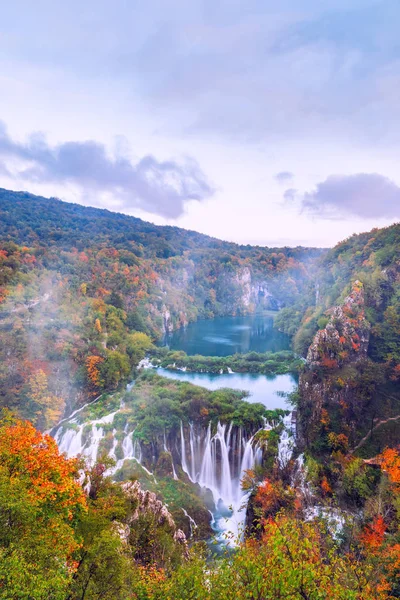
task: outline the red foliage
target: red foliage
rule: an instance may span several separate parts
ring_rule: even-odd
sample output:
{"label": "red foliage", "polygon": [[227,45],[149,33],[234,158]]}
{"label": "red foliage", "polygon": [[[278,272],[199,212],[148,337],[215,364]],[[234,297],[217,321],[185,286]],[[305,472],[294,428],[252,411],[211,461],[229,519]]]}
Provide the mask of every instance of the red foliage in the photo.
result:
{"label": "red foliage", "polygon": [[332,493],[332,489],[326,477],[327,476],[324,476],[321,482],[321,488],[322,490],[324,495],[327,495]]}
{"label": "red foliage", "polygon": [[384,520],[382,516],[378,515],[374,520],[371,525],[367,525],[364,530],[360,537],[362,543],[366,549],[373,553],[377,551],[381,547],[383,543],[386,529],[386,525]]}
{"label": "red foliage", "polygon": [[329,369],[333,369],[338,367],[338,361],[335,359],[330,358],[326,356],[324,356],[321,362],[323,366]]}

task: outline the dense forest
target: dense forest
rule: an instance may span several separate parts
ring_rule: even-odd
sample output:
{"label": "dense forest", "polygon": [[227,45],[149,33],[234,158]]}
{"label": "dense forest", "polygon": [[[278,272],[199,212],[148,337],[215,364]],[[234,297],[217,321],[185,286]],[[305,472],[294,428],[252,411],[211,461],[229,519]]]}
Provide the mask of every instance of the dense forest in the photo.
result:
{"label": "dense forest", "polygon": [[56,423],[66,406],[70,409],[106,390],[113,390],[130,377],[131,372],[161,334],[199,318],[210,318],[220,315],[243,314],[292,304],[301,294],[312,272],[313,261],[321,254],[320,250],[301,248],[267,248],[235,245],[174,227],[157,227],[133,217],[0,189],[0,405],[17,410],[20,416],[30,419],[43,430]]}
{"label": "dense forest", "polygon": [[[300,599],[386,600],[400,597],[400,224],[351,237],[329,250],[239,246],[173,227],[158,227],[131,217],[19,193],[0,190],[0,404],[4,410],[0,425],[0,597],[9,600],[157,600]],[[276,309],[275,326],[292,337],[292,351],[215,357],[191,356],[155,345],[162,333],[199,318],[254,313]],[[246,497],[244,531],[218,558],[205,542],[211,534],[210,497],[201,493],[191,464],[203,443],[220,476],[227,448],[236,448],[230,467],[241,475],[240,486]],[[151,369],[135,369],[146,356],[156,365],[192,371],[270,374],[296,372],[299,376],[298,389],[288,397],[292,413],[246,402],[246,393],[227,389],[214,391],[164,378]],[[97,451],[70,459],[60,451],[63,443]],[[245,448],[259,459],[243,471]]]}

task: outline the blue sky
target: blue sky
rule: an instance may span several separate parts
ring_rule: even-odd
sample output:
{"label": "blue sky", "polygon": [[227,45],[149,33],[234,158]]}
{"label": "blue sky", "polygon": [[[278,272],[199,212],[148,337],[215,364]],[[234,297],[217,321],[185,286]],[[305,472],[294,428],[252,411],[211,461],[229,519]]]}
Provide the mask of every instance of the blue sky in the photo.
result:
{"label": "blue sky", "polygon": [[331,245],[353,233],[400,220],[400,177],[397,166],[400,141],[400,5],[399,1],[283,0],[279,3],[266,0],[179,0],[54,2],[13,0],[0,6],[0,185],[133,214],[160,224],[175,224],[234,241],[272,245]]}

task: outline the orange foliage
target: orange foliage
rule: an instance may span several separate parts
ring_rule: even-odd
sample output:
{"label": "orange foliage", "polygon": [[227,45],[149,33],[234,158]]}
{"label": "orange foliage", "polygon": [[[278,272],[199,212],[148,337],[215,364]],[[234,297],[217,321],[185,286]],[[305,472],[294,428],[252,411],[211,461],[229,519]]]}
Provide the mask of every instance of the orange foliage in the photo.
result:
{"label": "orange foliage", "polygon": [[6,299],[9,292],[6,288],[2,287],[0,287],[0,303],[3,303]]}
{"label": "orange foliage", "polygon": [[330,419],[328,411],[326,409],[322,409],[321,412],[321,417],[320,419],[321,425],[326,426],[330,423]]}
{"label": "orange foliage", "polygon": [[400,459],[399,452],[395,449],[391,448],[387,448],[380,456],[381,466],[382,470],[387,472],[390,480],[394,485],[400,489]]}
{"label": "orange foliage", "polygon": [[286,488],[283,485],[282,481],[271,481],[266,479],[258,486],[255,498],[255,503],[262,511],[267,516],[277,513],[281,508],[294,508],[295,502],[295,494],[294,489],[290,487]]}
{"label": "orange foliage", "polygon": [[332,489],[326,477],[327,476],[324,476],[321,483],[321,488],[323,492],[324,495],[330,494],[332,493]]}
{"label": "orange foliage", "polygon": [[367,525],[364,530],[360,537],[361,541],[367,550],[373,553],[381,547],[383,543],[386,529],[386,525],[382,516],[378,515],[374,520],[371,525]]}
{"label": "orange foliage", "polygon": [[332,359],[326,356],[324,356],[321,362],[324,367],[331,369],[337,368],[338,367],[338,363],[336,359]]}
{"label": "orange foliage", "polygon": [[111,292],[108,290],[102,287],[99,287],[96,293],[98,297],[103,298],[105,297],[103,296],[109,295]]}
{"label": "orange foliage", "polygon": [[78,508],[86,510],[86,500],[82,489],[76,480],[78,468],[78,463],[76,459],[68,459],[61,455],[54,439],[36,430],[29,422],[17,420],[0,429],[0,468],[7,471],[10,478],[16,485],[18,481],[23,482],[27,490],[27,501],[32,505],[45,508],[49,502],[57,504],[57,513],[72,521],[74,513]]}
{"label": "orange foliage", "polygon": [[107,307],[105,303],[102,299],[94,299],[93,302],[93,308],[94,310],[103,314],[105,314]]}
{"label": "orange foliage", "polygon": [[396,381],[400,380],[400,364],[397,364],[393,369],[392,373],[390,377],[390,378],[392,381]]}
{"label": "orange foliage", "polygon": [[100,372],[98,367],[104,360],[103,358],[95,355],[92,355],[87,357],[86,361],[86,365],[89,381],[90,379],[91,383],[97,387],[100,385]]}

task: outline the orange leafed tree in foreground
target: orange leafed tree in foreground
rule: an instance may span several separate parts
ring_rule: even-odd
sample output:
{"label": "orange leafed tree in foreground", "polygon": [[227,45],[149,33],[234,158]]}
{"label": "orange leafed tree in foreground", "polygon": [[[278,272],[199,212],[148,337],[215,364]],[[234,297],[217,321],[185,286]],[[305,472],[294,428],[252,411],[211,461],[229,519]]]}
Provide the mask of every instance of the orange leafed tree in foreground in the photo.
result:
{"label": "orange leafed tree in foreground", "polygon": [[60,455],[56,442],[52,438],[37,431],[30,423],[5,417],[0,422],[0,593],[6,589],[9,598],[58,598],[57,589],[64,590],[75,569],[73,554],[80,544],[75,535],[74,524],[86,510],[86,499],[77,479],[78,462]]}
{"label": "orange leafed tree in foreground", "polygon": [[78,465],[77,461],[73,459],[66,459],[59,451],[57,444],[53,438],[36,430],[29,422],[18,420],[1,429],[0,434],[0,468],[4,474],[8,474],[13,483],[18,481],[27,491],[27,500],[38,507],[49,505],[49,501],[57,503],[57,512],[70,520],[72,519],[72,510],[85,506],[85,497],[80,485],[76,481]]}

